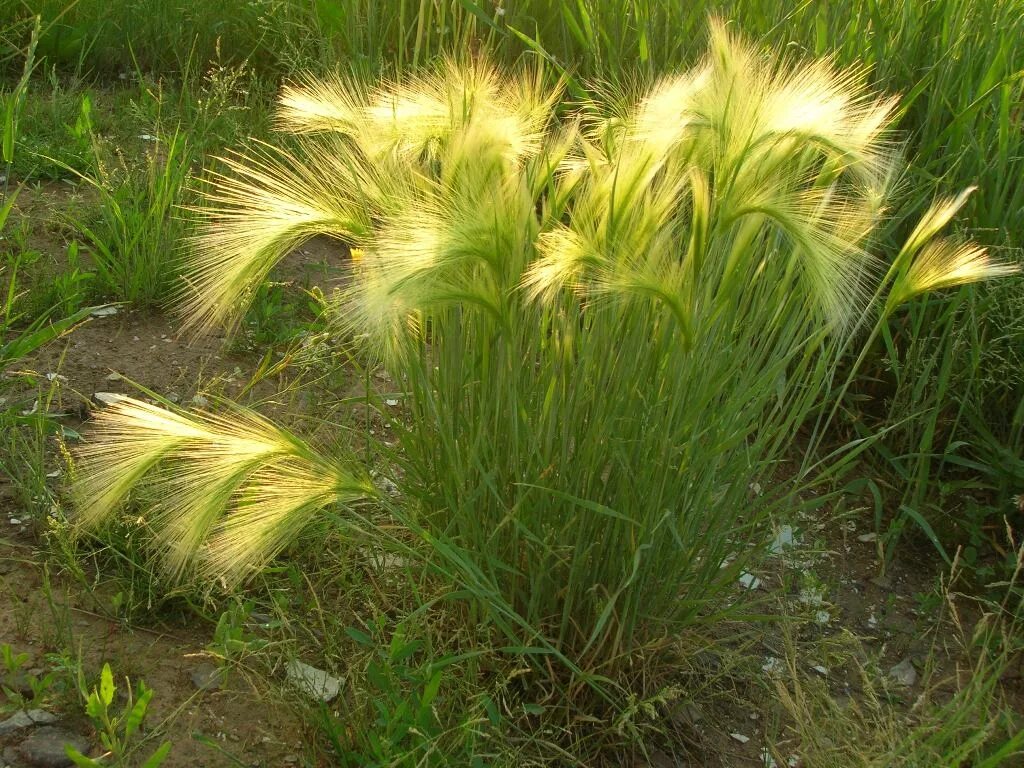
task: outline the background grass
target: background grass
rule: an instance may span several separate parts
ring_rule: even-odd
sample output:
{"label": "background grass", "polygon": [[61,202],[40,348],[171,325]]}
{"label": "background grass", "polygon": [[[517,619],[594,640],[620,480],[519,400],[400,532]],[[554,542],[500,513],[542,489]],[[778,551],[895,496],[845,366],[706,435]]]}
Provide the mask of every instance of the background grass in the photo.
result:
{"label": "background grass", "polygon": [[[0,63],[16,81],[34,12],[44,17],[36,68],[22,122],[12,180],[33,182],[67,177],[66,166],[94,176],[97,162],[125,161],[123,180],[109,185],[111,200],[139,200],[136,219],[144,222],[149,204],[135,194],[148,169],[143,134],[164,135],[183,125],[199,172],[213,153],[249,134],[264,135],[276,86],[298,71],[349,70],[368,77],[428,64],[441,52],[489,49],[500,64],[540,58],[570,79],[570,92],[581,94],[604,82],[635,83],[686,65],[703,47],[708,12],[734,20],[748,36],[797,57],[834,52],[838,64],[865,63],[874,87],[902,94],[899,133],[909,167],[886,236],[891,250],[935,194],[979,186],[959,219],[968,235],[990,246],[1006,260],[1020,262],[1024,227],[1024,22],[1022,0],[845,0],[694,2],[667,0],[568,0],[564,2],[467,0],[256,0],[249,2],[110,0],[0,0]],[[958,544],[984,581],[995,571],[987,530],[1004,518],[1021,521],[1012,498],[1024,490],[1024,281],[1016,277],[991,286],[968,287],[919,300],[893,318],[846,399],[835,440],[873,434],[881,423],[901,423],[879,442],[860,472],[880,491],[876,522],[891,558],[897,555],[906,531],[926,530],[950,557]],[[387,709],[413,705],[430,678],[417,655],[390,667],[368,690]],[[73,273],[96,274],[87,238],[83,240],[82,257],[61,274],[71,287],[31,306],[33,315],[73,294],[68,313],[97,295],[118,296],[94,278],[79,281]],[[351,746],[354,762],[430,752],[430,741],[412,745],[399,739]],[[30,255],[9,231],[0,247],[7,264],[27,264]],[[115,219],[92,248],[133,242]],[[484,699],[473,699],[464,722],[492,722]],[[94,105],[91,130],[83,131],[79,119],[86,93]],[[133,266],[125,261],[128,283],[152,263],[142,258]],[[371,637],[391,637],[382,622],[360,628]],[[368,709],[357,714],[370,733],[378,714]],[[346,649],[362,647],[367,659],[376,659],[381,649],[352,642]],[[518,702],[514,715],[527,725],[534,716]],[[430,735],[439,723],[425,720],[413,724]],[[104,214],[93,208],[85,223],[101,222]],[[342,732],[337,720],[327,720],[323,730]],[[160,233],[154,235],[154,253],[165,247]]]}

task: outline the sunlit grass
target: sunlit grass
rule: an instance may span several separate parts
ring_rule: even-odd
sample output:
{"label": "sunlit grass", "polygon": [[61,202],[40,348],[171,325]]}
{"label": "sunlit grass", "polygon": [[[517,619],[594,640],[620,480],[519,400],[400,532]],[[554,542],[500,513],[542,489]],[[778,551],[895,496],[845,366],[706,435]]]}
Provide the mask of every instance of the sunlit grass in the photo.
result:
{"label": "sunlit grass", "polygon": [[[721,611],[743,566],[763,546],[771,509],[795,503],[788,485],[762,500],[747,491],[787,451],[795,431],[819,404],[849,337],[882,306],[874,300],[890,286],[870,249],[899,163],[888,132],[897,102],[866,90],[860,71],[774,60],[713,21],[708,56],[690,72],[660,80],[631,104],[578,103],[570,120],[558,123],[551,110],[560,97],[534,73],[507,78],[485,62],[455,63],[368,90],[341,79],[300,82],[283,91],[279,125],[300,135],[303,150],[231,158],[228,176],[215,176],[181,308],[186,321],[202,329],[237,316],[274,263],[313,233],[340,237],[361,253],[353,282],[336,297],[340,344],[368,349],[401,384],[405,418],[396,423],[398,449],[376,449],[404,502],[397,515],[425,533],[473,595],[480,620],[494,621],[520,643],[541,642],[581,668],[611,674],[656,637]],[[280,548],[318,507],[373,494],[372,488],[257,417],[234,411],[227,417],[170,415],[133,401],[104,413],[82,466],[83,522],[101,519],[153,468],[161,499],[151,514],[174,574],[196,559],[210,572],[243,578]],[[919,290],[999,274],[974,252],[936,260],[932,237],[951,205],[943,204],[912,237],[893,303]]]}

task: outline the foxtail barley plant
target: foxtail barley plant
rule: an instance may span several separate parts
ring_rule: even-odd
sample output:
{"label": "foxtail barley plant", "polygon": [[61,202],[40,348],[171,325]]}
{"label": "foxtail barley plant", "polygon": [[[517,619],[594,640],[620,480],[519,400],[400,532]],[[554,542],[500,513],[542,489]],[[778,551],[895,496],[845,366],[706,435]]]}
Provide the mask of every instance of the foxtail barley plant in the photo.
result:
{"label": "foxtail barley plant", "polygon": [[[227,172],[215,178],[180,305],[186,323],[199,330],[236,319],[275,262],[311,235],[330,234],[358,250],[352,283],[334,297],[338,344],[356,347],[385,367],[404,390],[397,449],[378,447],[401,497],[400,518],[418,529],[478,598],[473,609],[531,645],[542,643],[596,674],[611,674],[641,648],[695,622],[719,618],[744,566],[763,547],[772,512],[797,501],[788,483],[763,497],[751,492],[790,450],[795,432],[820,407],[840,355],[857,333],[918,292],[1002,274],[980,249],[935,239],[960,202],[942,201],[929,212],[889,269],[870,251],[899,163],[889,133],[897,100],[866,91],[862,71],[767,58],[713,21],[709,52],[698,67],[663,78],[637,97],[581,104],[566,121],[553,117],[561,96],[536,75],[506,77],[482,62],[456,63],[369,89],[341,78],[299,81],[282,92],[277,125],[297,135],[295,152],[268,147],[226,160]],[[200,571],[242,580],[268,561],[322,506],[383,497],[364,479],[355,456],[327,457],[254,415],[176,414],[127,399],[103,414],[82,454],[78,490],[84,524],[108,517],[143,477],[158,489],[150,515],[173,574]]]}

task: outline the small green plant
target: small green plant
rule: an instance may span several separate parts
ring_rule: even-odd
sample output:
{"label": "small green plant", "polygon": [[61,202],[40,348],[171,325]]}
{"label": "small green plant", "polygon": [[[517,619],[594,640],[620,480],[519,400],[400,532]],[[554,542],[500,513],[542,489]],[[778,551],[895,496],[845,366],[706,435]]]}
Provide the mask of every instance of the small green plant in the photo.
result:
{"label": "small green plant", "polygon": [[96,147],[93,167],[90,173],[77,175],[99,192],[99,219],[95,223],[78,217],[71,221],[89,248],[95,268],[95,288],[108,297],[142,306],[157,306],[165,301],[177,272],[177,250],[187,230],[182,205],[191,174],[192,150],[187,134],[176,131],[171,134],[154,138],[153,145],[146,153],[144,167],[140,170],[125,165],[111,169],[102,161]]}
{"label": "small green plant", "polygon": [[324,328],[317,328],[317,321],[323,314],[324,306],[313,298],[295,295],[289,292],[287,284],[268,282],[258,288],[240,328],[241,340],[256,348],[287,344],[308,333],[314,333]]}
{"label": "small green plant", "polygon": [[[10,644],[4,642],[0,647],[0,660],[4,666],[0,677],[0,689],[9,701],[22,708],[32,705],[38,705],[54,688],[57,679],[52,671],[39,676],[26,670],[31,657],[26,653],[16,653]],[[27,697],[23,694],[26,687],[30,693]]]}
{"label": "small green plant", "polygon": [[268,641],[251,632],[249,628],[252,605],[247,603],[233,603],[219,617],[212,640],[207,646],[207,650],[223,663],[236,662],[250,654],[258,652],[267,646]]}
{"label": "small green plant", "polygon": [[[114,704],[116,689],[110,665],[105,663],[101,671],[99,684],[90,691],[86,688],[83,677],[79,674],[79,690],[85,702],[85,710],[96,729],[105,752],[101,757],[93,758],[85,756],[69,745],[65,746],[66,755],[80,768],[98,768],[125,765],[124,760],[132,751],[154,692],[141,681],[137,684],[133,698],[129,684],[127,701],[120,712],[115,711]],[[141,764],[141,768],[157,768],[167,758],[172,744],[166,740]]]}
{"label": "small green plant", "polygon": [[95,273],[82,267],[79,253],[80,249],[77,241],[72,240],[66,247],[66,269],[52,278],[52,303],[58,314],[69,315],[79,311],[92,291],[92,284],[95,278]]}
{"label": "small green plant", "polygon": [[[389,640],[385,631],[386,621],[379,624],[375,624],[370,634],[353,627],[346,628],[346,634],[370,655],[365,677],[368,685],[367,696],[370,704],[366,725],[358,728],[345,727],[351,713],[346,712],[341,721],[332,719],[328,713],[321,713],[325,729],[343,765],[364,768],[380,768],[391,765],[478,765],[467,753],[461,751],[457,758],[452,744],[442,740],[448,731],[439,720],[435,707],[446,681],[447,659],[424,660],[422,641],[408,637],[403,624],[394,627]],[[461,743],[460,748],[471,752],[469,743]]]}

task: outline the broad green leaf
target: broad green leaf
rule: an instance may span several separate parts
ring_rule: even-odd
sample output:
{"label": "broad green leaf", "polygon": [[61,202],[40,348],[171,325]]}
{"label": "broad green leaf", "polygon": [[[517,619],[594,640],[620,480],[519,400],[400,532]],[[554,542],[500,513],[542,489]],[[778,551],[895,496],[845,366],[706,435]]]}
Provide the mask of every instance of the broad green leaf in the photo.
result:
{"label": "broad green leaf", "polygon": [[142,765],[141,768],[157,768],[162,764],[169,754],[172,746],[171,741],[164,741],[157,749]]}
{"label": "broad green leaf", "polygon": [[115,687],[112,672],[109,663],[105,663],[101,671],[99,694],[100,699],[107,708],[112,704],[115,692]]}
{"label": "broad green leaf", "polygon": [[74,764],[80,768],[101,768],[102,764],[91,758],[85,756],[78,752],[71,744],[64,744],[64,750],[66,755]]}

